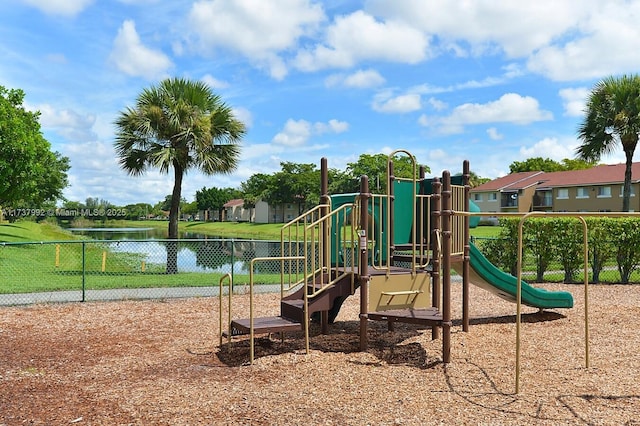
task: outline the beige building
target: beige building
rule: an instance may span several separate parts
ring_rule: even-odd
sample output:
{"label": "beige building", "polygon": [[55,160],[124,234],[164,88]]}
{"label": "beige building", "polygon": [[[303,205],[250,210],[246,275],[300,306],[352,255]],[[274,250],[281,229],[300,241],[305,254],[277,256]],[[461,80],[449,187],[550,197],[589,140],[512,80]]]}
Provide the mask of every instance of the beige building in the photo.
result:
{"label": "beige building", "polygon": [[[557,172],[524,172],[511,174],[491,181],[471,189],[471,198],[482,212],[518,212],[541,211],[570,212],[594,212],[621,211],[625,164],[601,165],[589,169]],[[640,197],[636,196],[640,191],[640,163],[633,163],[630,206],[630,211],[640,211]]]}
{"label": "beige building", "polygon": [[298,216],[297,204],[281,204],[273,206],[264,201],[259,200],[253,208],[244,208],[244,199],[233,199],[224,204],[223,221],[232,221],[262,223],[285,223],[292,220]]}

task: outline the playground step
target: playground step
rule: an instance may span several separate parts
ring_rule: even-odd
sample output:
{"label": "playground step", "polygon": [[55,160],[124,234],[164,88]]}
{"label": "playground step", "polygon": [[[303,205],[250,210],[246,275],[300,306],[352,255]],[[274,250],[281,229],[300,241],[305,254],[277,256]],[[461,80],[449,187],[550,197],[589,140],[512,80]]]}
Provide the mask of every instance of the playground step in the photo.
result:
{"label": "playground step", "polygon": [[372,312],[368,313],[367,317],[371,320],[408,323],[413,324],[429,326],[438,326],[442,325],[442,313],[436,308],[421,308],[419,309],[401,309]]}
{"label": "playground step", "polygon": [[[254,325],[253,329],[255,334],[262,334],[302,330],[302,324],[280,316],[274,316],[272,317],[262,317],[254,318]],[[250,319],[240,319],[231,321],[230,332],[231,336],[245,335],[250,334]],[[229,336],[229,332],[224,332],[223,334],[224,338]]]}
{"label": "playground step", "polygon": [[[324,311],[330,311],[330,321],[335,318],[342,302],[347,296],[351,295],[351,282],[350,277],[346,276],[345,277],[328,287],[323,291],[308,299],[309,307],[308,315],[311,317],[314,313]],[[317,290],[322,286],[316,283],[309,283],[308,285],[281,300],[281,316],[295,321],[304,322],[304,291]],[[325,282],[329,278],[324,276]]]}
{"label": "playground step", "polygon": [[[394,262],[406,262],[410,263],[414,261],[413,255],[409,253],[395,253],[391,256]],[[430,255],[418,255],[418,253],[415,257],[415,261],[420,265],[426,264],[430,265],[431,258]]]}

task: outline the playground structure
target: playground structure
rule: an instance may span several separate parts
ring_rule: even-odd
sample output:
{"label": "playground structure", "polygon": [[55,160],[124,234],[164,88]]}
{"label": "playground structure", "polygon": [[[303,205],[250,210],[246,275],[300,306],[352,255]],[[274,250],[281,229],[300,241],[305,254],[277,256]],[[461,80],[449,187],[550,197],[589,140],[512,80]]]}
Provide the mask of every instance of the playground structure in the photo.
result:
{"label": "playground structure", "polygon": [[[279,257],[256,258],[251,261],[249,294],[250,310],[248,319],[232,319],[232,298],[229,292],[228,319],[222,319],[223,279],[220,283],[220,345],[226,336],[230,344],[232,336],[248,335],[250,344],[250,363],[254,361],[254,335],[304,330],[305,348],[309,353],[309,322],[318,319],[323,334],[335,319],[344,300],[359,290],[360,300],[360,350],[367,350],[367,327],[369,321],[385,321],[391,331],[395,323],[407,323],[432,328],[432,339],[442,338],[442,361],[449,364],[451,357],[451,269],[456,270],[462,277],[462,330],[469,331],[469,284],[474,283],[505,299],[543,309],[573,307],[572,294],[534,288],[495,267],[470,243],[469,228],[476,225],[479,217],[473,217],[473,206],[469,200],[469,162],[464,161],[462,175],[452,177],[448,171],[444,171],[441,178],[425,178],[424,168],[419,168],[414,157],[408,151],[398,150],[388,156],[387,194],[370,194],[367,176],[361,177],[359,193],[328,195],[328,170],[326,158],[321,160],[321,199],[319,205],[284,226],[281,232],[281,252]],[[280,315],[267,317],[253,317],[253,270],[258,262],[279,260],[281,268]],[[401,179],[394,176],[393,158],[402,154],[409,156],[413,165],[413,179]]]}

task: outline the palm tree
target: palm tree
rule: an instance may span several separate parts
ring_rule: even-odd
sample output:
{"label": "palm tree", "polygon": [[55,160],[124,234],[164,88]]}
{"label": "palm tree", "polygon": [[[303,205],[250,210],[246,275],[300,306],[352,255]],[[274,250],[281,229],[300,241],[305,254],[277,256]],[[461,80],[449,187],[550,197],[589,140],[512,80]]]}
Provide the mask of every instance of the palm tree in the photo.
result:
{"label": "palm tree", "polygon": [[626,162],[623,191],[623,202],[622,211],[629,211],[631,187],[633,155],[640,135],[640,75],[624,75],[620,77],[608,77],[597,83],[589,95],[586,106],[586,115],[583,122],[579,125],[578,134],[583,143],[577,148],[576,153],[579,158],[589,161],[599,161],[602,155],[612,152],[620,142],[625,154]]}
{"label": "palm tree", "polygon": [[[173,169],[174,183],[171,199],[168,232],[168,239],[177,239],[179,211],[183,176],[190,169],[195,168],[208,175],[232,172],[238,165],[240,150],[239,142],[245,133],[245,125],[236,119],[231,109],[203,82],[171,77],[142,91],[138,97],[134,108],[128,108],[121,112],[115,122],[117,130],[114,146],[122,168],[132,175],[140,175],[150,168],[155,168],[167,174]],[[177,247],[175,243],[168,245],[167,273],[177,273]]]}

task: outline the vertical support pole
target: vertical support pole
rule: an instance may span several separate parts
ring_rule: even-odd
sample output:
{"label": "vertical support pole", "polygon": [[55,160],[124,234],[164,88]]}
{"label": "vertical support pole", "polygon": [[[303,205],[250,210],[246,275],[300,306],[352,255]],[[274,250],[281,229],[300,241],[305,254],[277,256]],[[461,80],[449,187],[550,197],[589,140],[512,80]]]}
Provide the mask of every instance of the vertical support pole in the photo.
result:
{"label": "vertical support pole", "polygon": [[231,239],[230,242],[231,246],[230,257],[231,265],[231,269],[230,273],[231,275],[231,279],[229,287],[229,289],[230,295],[233,291],[234,274],[235,264],[235,253],[234,255],[235,249],[235,244],[233,239]]}
{"label": "vertical support pole", "polygon": [[107,252],[105,251],[103,251],[102,255],[102,259],[101,272],[105,272],[106,268],[106,264]]}
{"label": "vertical support pole", "polygon": [[387,166],[388,170],[387,183],[387,218],[386,223],[388,240],[386,257],[387,267],[393,266],[391,256],[395,248],[394,239],[394,211],[395,207],[394,184],[395,181],[393,161],[389,158]]}
{"label": "vertical support pole", "polygon": [[[432,306],[440,311],[441,305],[441,278],[440,274],[441,266],[440,262],[441,256],[441,197],[442,185],[439,179],[435,178],[432,184],[433,191],[432,200],[432,234],[431,238],[432,260]],[[432,327],[432,339],[435,340],[440,337],[440,327]]]}
{"label": "vertical support pole", "polygon": [[[322,259],[321,264],[325,267],[330,269],[331,263],[331,244],[329,224],[330,222],[324,220],[319,223],[319,236],[321,244],[321,253]],[[321,180],[320,205],[329,205],[330,201],[330,198],[328,194],[328,165],[327,158],[323,157],[321,160]],[[322,334],[328,334],[328,311],[321,311],[321,330]],[[319,212],[321,217],[326,217],[329,212],[329,207],[321,207]],[[327,271],[328,276],[327,280],[331,280],[332,271],[329,269]]]}
{"label": "vertical support pole", "polygon": [[[420,165],[418,179],[419,187],[418,192],[420,195],[418,210],[418,217],[420,221],[418,234],[419,238],[419,246],[421,258],[425,253],[425,245],[428,240],[428,234],[429,230],[428,226],[429,220],[425,212],[430,212],[426,204],[425,191],[425,186],[424,188],[426,170],[424,165]],[[423,264],[425,263],[422,259],[419,263]]]}
{"label": "vertical support pole", "polygon": [[82,245],[82,297],[81,301],[84,302],[85,300],[86,272],[86,244],[83,240]]}
{"label": "vertical support pole", "polygon": [[56,244],[55,249],[55,266],[57,269],[60,265],[60,244]]}
{"label": "vertical support pole", "polygon": [[368,246],[367,242],[368,220],[368,206],[371,195],[369,191],[369,184],[367,176],[362,176],[360,184],[360,216],[359,255],[359,261],[360,289],[360,351],[366,351],[368,347],[367,333],[368,313],[368,293],[370,277],[368,271]]}
{"label": "vertical support pole", "polygon": [[443,272],[442,287],[443,296],[442,301],[443,357],[443,363],[450,363],[451,337],[451,272],[451,238],[452,200],[452,196],[450,172],[445,170],[443,174],[442,201],[442,268]]}
{"label": "vertical support pole", "polygon": [[[469,244],[470,238],[470,216],[464,216],[464,236],[463,267],[463,280],[462,288],[463,292],[462,311],[463,309],[462,317],[463,332],[469,332],[469,310],[470,298],[469,294],[470,268],[470,248]],[[464,160],[463,165],[464,204],[464,212],[470,212],[470,169],[468,160]]]}

